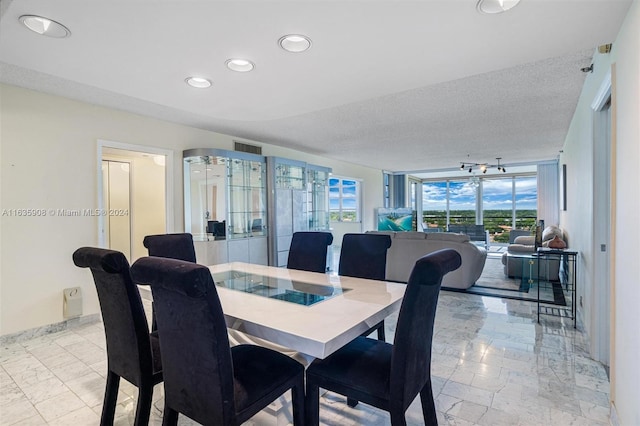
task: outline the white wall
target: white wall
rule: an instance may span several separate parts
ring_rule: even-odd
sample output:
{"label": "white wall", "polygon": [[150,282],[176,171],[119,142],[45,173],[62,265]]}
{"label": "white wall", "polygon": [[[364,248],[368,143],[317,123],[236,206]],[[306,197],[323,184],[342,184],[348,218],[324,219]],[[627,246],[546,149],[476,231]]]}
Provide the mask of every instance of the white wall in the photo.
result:
{"label": "white wall", "polygon": [[[597,54],[594,63],[594,73],[588,76],[572,122],[560,163],[567,163],[569,195],[567,212],[562,212],[561,222],[568,231],[572,247],[581,252],[580,271],[578,283],[579,295],[583,295],[585,307],[592,306],[597,283],[585,271],[590,271],[593,260],[593,227],[592,220],[593,186],[591,172],[593,165],[593,127],[591,103],[602,84],[611,64],[615,64],[613,96],[615,112],[614,122],[615,168],[612,172],[612,178],[616,183],[616,199],[613,205],[613,218],[615,229],[613,250],[614,256],[612,267],[615,276],[614,305],[612,313],[614,323],[611,374],[611,395],[614,412],[620,425],[640,425],[640,389],[637,385],[640,381],[640,367],[638,361],[640,350],[640,334],[638,330],[638,309],[640,305],[640,265],[637,246],[640,236],[638,213],[640,209],[640,153],[639,149],[640,139],[640,2],[635,0],[613,45],[613,51],[607,55]],[[595,323],[603,319],[591,317],[588,310],[583,311],[586,329],[591,335]]]}
{"label": "white wall", "polygon": [[[7,85],[0,85],[0,115],[2,122],[0,133],[0,205],[2,209],[72,209],[97,208],[97,143],[99,139],[172,150],[174,154],[174,230],[183,230],[182,150],[194,148],[210,148],[233,149],[233,137],[161,121]],[[90,274],[74,266],[71,257],[74,250],[82,246],[96,246],[98,242],[98,223],[95,217],[64,217],[48,214],[38,217],[1,216],[0,263],[0,336],[62,321],[62,289],[78,285],[83,289],[85,315],[97,313],[99,308]],[[263,144],[263,154],[295,159],[333,168],[334,173],[366,181],[364,199],[364,229],[371,229],[373,225],[373,209],[382,203],[382,180],[380,171],[273,146]]]}

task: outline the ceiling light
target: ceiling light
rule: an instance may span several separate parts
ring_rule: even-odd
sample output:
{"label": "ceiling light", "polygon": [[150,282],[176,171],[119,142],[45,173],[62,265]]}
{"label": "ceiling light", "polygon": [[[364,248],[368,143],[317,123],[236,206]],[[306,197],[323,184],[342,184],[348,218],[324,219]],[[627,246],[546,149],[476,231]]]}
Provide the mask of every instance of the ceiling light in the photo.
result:
{"label": "ceiling light", "polygon": [[196,88],[207,88],[211,86],[212,84],[210,80],[200,77],[189,77],[185,79],[185,81],[189,86]]}
{"label": "ceiling light", "polygon": [[254,69],[255,65],[251,61],[244,59],[230,59],[226,61],[227,67],[231,70],[238,72],[248,72]]}
{"label": "ceiling light", "polygon": [[504,12],[509,10],[517,5],[521,0],[479,0],[476,7],[479,12],[487,14],[496,14]]}
{"label": "ceiling light", "polygon": [[288,52],[297,53],[303,52],[307,50],[311,47],[311,40],[307,37],[303,35],[292,34],[281,37],[278,42],[281,47]]}
{"label": "ceiling light", "polygon": [[473,173],[474,168],[478,168],[483,174],[486,174],[489,168],[496,168],[500,172],[506,173],[506,169],[504,167],[500,162],[503,157],[496,157],[497,164],[482,163],[467,161],[468,162],[461,162],[460,170],[465,171],[466,169],[469,173]]}
{"label": "ceiling light", "polygon": [[29,29],[41,35],[57,38],[63,38],[68,37],[71,33],[69,29],[63,25],[57,22],[44,17],[33,15],[24,15],[19,17],[19,21],[25,25]]}

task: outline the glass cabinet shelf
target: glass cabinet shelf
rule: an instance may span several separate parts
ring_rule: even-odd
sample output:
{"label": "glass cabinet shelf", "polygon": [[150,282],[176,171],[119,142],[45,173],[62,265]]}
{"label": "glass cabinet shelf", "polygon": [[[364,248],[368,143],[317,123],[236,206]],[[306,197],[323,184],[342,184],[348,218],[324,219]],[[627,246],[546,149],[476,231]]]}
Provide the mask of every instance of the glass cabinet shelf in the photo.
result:
{"label": "glass cabinet shelf", "polygon": [[328,183],[331,169],[324,167],[313,165],[307,165],[307,181],[309,221],[309,230],[314,231],[326,231],[330,230],[329,199]]}
{"label": "glass cabinet shelf", "polygon": [[253,154],[215,149],[194,149],[183,152],[184,161],[185,189],[185,231],[192,233],[195,241],[206,241],[212,239],[234,239],[266,235],[267,208],[266,203],[266,161],[264,157]]}

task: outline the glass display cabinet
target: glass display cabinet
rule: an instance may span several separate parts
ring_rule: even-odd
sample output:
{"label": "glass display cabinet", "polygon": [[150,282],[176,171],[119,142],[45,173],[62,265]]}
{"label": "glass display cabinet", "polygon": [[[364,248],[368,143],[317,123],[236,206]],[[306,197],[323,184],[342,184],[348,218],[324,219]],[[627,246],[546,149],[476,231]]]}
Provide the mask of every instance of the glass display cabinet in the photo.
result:
{"label": "glass display cabinet", "polygon": [[183,151],[184,179],[184,204],[185,232],[192,233],[198,263],[209,265],[236,261],[277,266],[286,266],[293,232],[302,231],[329,231],[329,206],[328,183],[331,169],[285,158],[262,156],[248,153],[215,149],[192,149]]}
{"label": "glass display cabinet", "polygon": [[266,162],[263,156],[239,152],[216,149],[191,149],[183,152],[184,172],[184,192],[185,232],[189,232],[193,235],[198,263],[211,264],[241,261],[252,263],[267,264],[267,243]]}
{"label": "glass display cabinet", "polygon": [[329,203],[328,185],[331,169],[325,167],[313,165],[307,165],[307,190],[308,194],[307,198],[309,215],[308,218],[310,231],[330,231]]}
{"label": "glass display cabinet", "polygon": [[329,215],[328,180],[331,169],[324,167],[312,165],[299,161],[276,157],[267,157],[267,186],[269,195],[268,206],[269,226],[272,231],[269,243],[269,264],[273,266],[286,266],[293,233],[301,231],[329,231]]}
{"label": "glass display cabinet", "polygon": [[306,163],[277,157],[267,157],[268,177],[268,188],[270,196],[268,202],[268,207],[270,222],[270,227],[275,233],[274,237],[269,240],[269,264],[273,266],[286,266],[288,259],[288,253],[293,233],[308,230],[307,194],[306,181]]}
{"label": "glass display cabinet", "polygon": [[234,159],[230,159],[228,166],[229,218],[228,228],[229,232],[229,238],[244,238],[250,236],[266,236],[266,188],[265,181],[266,173],[264,161],[257,161]]}

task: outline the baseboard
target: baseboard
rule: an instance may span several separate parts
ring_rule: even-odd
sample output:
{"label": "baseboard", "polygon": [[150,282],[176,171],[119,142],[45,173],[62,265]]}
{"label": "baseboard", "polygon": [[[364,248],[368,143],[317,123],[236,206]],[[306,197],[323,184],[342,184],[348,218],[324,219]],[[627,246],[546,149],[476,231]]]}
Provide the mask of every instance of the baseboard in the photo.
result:
{"label": "baseboard", "polygon": [[75,318],[69,319],[56,323],[30,329],[15,333],[0,336],[0,345],[6,345],[20,342],[32,339],[33,338],[79,327],[80,326],[99,322],[102,320],[98,313]]}

